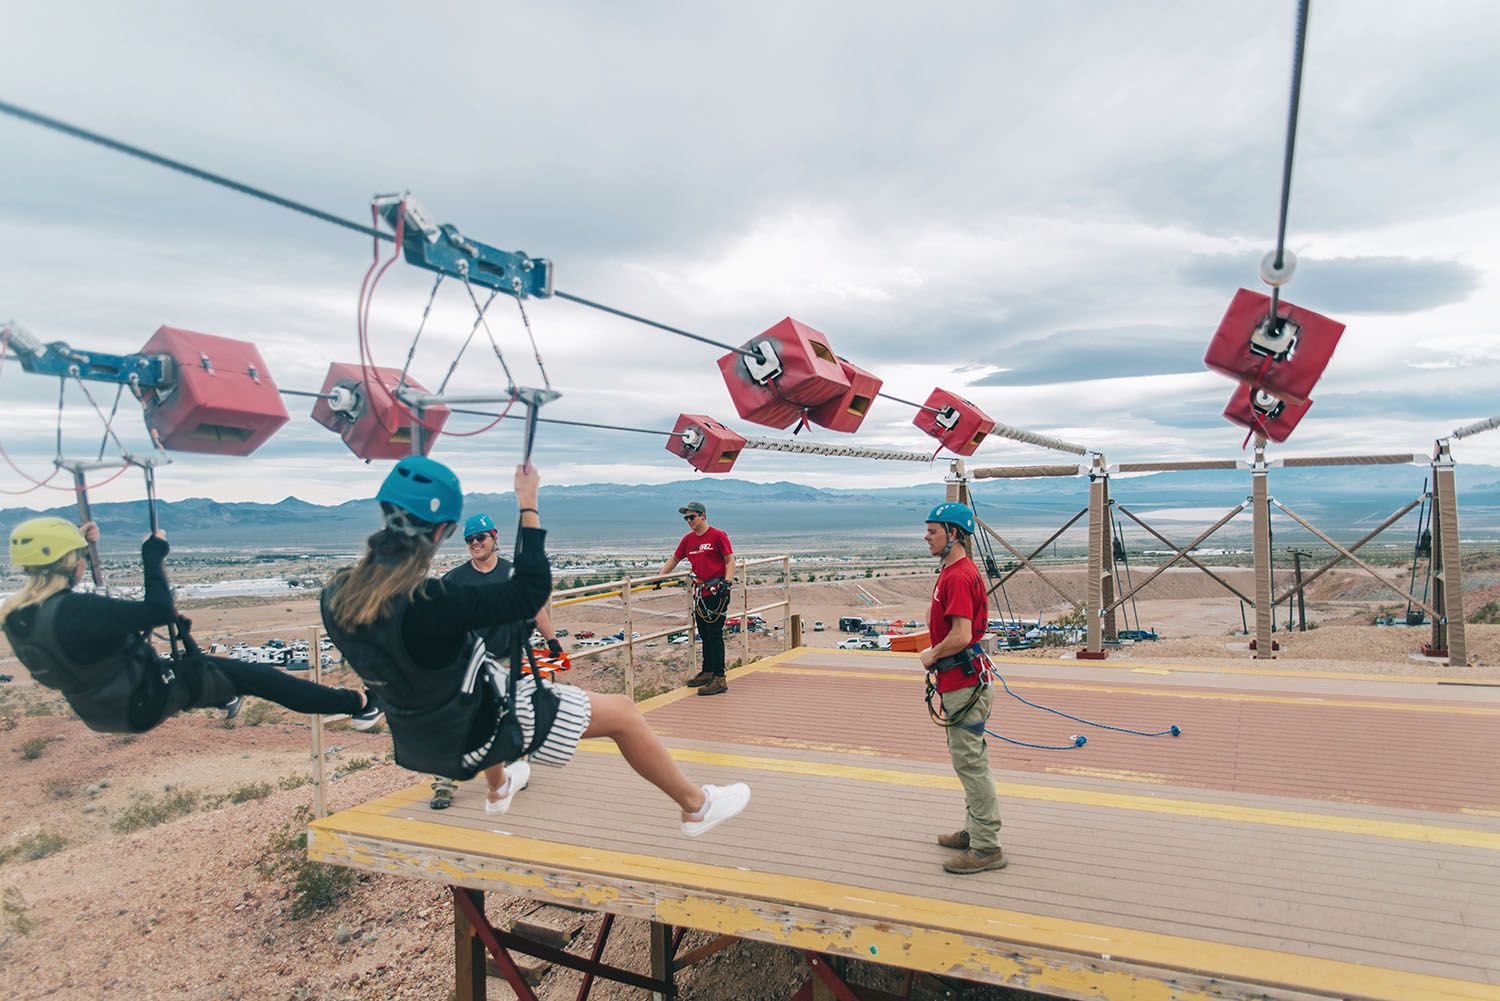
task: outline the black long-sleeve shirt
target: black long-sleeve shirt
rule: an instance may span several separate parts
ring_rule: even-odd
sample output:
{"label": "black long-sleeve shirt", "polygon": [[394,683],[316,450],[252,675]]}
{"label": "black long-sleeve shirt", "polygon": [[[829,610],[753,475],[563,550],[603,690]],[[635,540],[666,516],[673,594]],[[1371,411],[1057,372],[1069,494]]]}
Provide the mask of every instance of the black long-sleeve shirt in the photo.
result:
{"label": "black long-sleeve shirt", "polygon": [[[72,659],[84,663],[98,661],[118,650],[125,638],[171,622],[175,615],[163,562],[170,548],[166,540],[152,536],[142,544],[142,561],[144,577],[144,596],[139,602],[88,593],[68,593],[63,596],[56,616],[56,626],[64,652]],[[12,613],[10,621],[22,631],[30,633],[38,607],[34,605]]]}
{"label": "black long-sleeve shirt", "polygon": [[471,631],[485,631],[498,624],[531,618],[545,603],[551,591],[550,565],[545,552],[545,530],[538,528],[521,528],[521,547],[509,580],[481,581],[470,586],[447,587],[438,579],[429,579],[407,609],[402,625],[402,636],[407,652],[420,667],[436,671],[450,666],[461,653]]}

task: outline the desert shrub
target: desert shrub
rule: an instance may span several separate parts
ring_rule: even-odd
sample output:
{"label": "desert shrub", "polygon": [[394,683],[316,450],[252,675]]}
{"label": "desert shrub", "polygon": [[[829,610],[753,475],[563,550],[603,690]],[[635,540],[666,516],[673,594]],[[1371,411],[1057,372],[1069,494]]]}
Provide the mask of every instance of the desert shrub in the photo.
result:
{"label": "desert shrub", "polygon": [[233,804],[237,804],[263,798],[270,795],[274,790],[268,782],[253,782],[235,788],[227,794],[227,801]]}
{"label": "desert shrub", "polygon": [[293,790],[310,783],[312,780],[310,776],[299,774],[280,777],[277,782],[278,789],[285,791]]}
{"label": "desert shrub", "polygon": [[81,781],[71,777],[60,777],[48,780],[44,785],[44,790],[50,798],[63,799],[70,797],[78,791]]}
{"label": "desert shrub", "polygon": [[281,721],[285,715],[281,708],[274,703],[261,699],[254,699],[243,709],[238,718],[246,726],[253,727],[268,723],[273,723]]}
{"label": "desert shrub", "polygon": [[34,830],[19,835],[11,846],[0,849],[0,864],[12,861],[34,861],[55,853],[66,847],[66,840],[62,835],[42,830]]}
{"label": "desert shrub", "polygon": [[1500,602],[1490,601],[1473,612],[1467,621],[1472,624],[1500,624]]}
{"label": "desert shrub", "polygon": [[306,857],[307,839],[305,826],[312,816],[306,805],[298,807],[291,822],[270,836],[264,852],[256,865],[258,871],[267,877],[291,880],[292,902],[288,913],[295,919],[304,918],[321,909],[335,905],[346,895],[358,879],[356,870],[315,862]]}
{"label": "desert shrub", "polygon": [[50,742],[47,738],[39,737],[34,737],[26,740],[20,744],[17,750],[22,760],[34,760],[40,757]]}
{"label": "desert shrub", "polygon": [[191,790],[166,790],[159,799],[148,794],[138,796],[112,824],[112,829],[117,833],[125,834],[156,826],[189,814],[197,807],[200,798],[198,792]]}
{"label": "desert shrub", "polygon": [[0,914],[3,914],[5,929],[7,933],[25,937],[34,929],[36,923],[26,913],[29,907],[19,889],[8,885],[0,899]]}
{"label": "desert shrub", "polygon": [[346,774],[371,767],[377,763],[373,759],[362,757],[354,758],[347,762],[343,770]]}

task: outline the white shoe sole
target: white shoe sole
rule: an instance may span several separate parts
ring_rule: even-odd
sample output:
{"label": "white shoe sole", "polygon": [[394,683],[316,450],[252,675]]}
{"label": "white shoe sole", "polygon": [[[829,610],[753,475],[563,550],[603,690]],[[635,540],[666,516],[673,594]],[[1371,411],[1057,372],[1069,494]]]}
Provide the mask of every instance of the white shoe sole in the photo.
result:
{"label": "white shoe sole", "polygon": [[503,814],[507,813],[516,796],[529,785],[530,769],[529,764],[522,762],[517,762],[507,766],[508,779],[512,787],[511,793],[497,801],[490,800],[487,793],[485,800],[485,813],[490,814]]}

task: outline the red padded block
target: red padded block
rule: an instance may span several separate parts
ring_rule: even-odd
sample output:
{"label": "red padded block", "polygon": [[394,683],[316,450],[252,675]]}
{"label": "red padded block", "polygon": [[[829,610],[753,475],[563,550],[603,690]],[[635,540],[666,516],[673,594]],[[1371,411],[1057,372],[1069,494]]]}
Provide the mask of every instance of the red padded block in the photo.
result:
{"label": "red padded block", "polygon": [[1270,440],[1279,443],[1286,439],[1311,406],[1312,401],[1294,405],[1279,400],[1262,390],[1256,390],[1242,383],[1236,387],[1223,414],[1228,420],[1248,429],[1257,430]]}
{"label": "red padded block", "polygon": [[964,456],[971,455],[995,425],[995,421],[990,418],[973,403],[948,391],[937,387],[924,402],[927,409],[920,410],[913,421],[914,425],[941,442],[943,446],[956,454]]}
{"label": "red padded block", "polygon": [[839,359],[841,369],[849,383],[849,388],[837,397],[812,409],[808,416],[812,422],[835,431],[852,433],[858,430],[883,384],[882,380],[843,359]]}
{"label": "red padded block", "polygon": [[174,360],[174,386],[166,390],[159,388],[145,397],[145,419],[166,449],[238,456],[250,455],[289,420],[289,414],[261,356],[253,343],[165,326],[159,328],[139,353],[148,355],[167,354]]}
{"label": "red padded block", "polygon": [[721,357],[718,363],[737,411],[742,418],[762,425],[779,428],[789,427],[799,419],[803,409],[815,407],[838,397],[850,388],[849,380],[823,334],[790,318],[786,318],[742,346],[748,350],[767,344],[776,356],[778,367],[767,372],[759,371],[755,362],[738,353],[730,353]]}
{"label": "red padded block", "polygon": [[1270,342],[1259,352],[1253,346],[1257,329],[1269,318],[1270,297],[1241,288],[1235,294],[1210,344],[1204,360],[1207,367],[1257,388],[1261,388],[1289,404],[1300,405],[1307,403],[1345,328],[1343,324],[1281,300],[1277,315],[1297,326],[1296,343],[1288,356],[1278,359],[1268,352],[1277,352],[1286,339],[1271,332]]}
{"label": "red padded block", "polygon": [[[710,473],[729,472],[747,440],[713,419],[703,415],[681,414],[666,445],[667,450],[688,460],[694,468]],[[681,435],[689,430],[697,433],[695,439],[684,439]]]}
{"label": "red padded block", "polygon": [[[328,371],[321,392],[328,395],[338,386],[350,390],[357,400],[352,417],[331,408],[330,401],[320,398],[314,404],[311,415],[314,420],[331,430],[337,431],[352,452],[363,459],[398,459],[411,454],[410,409],[393,395],[400,381],[400,370],[375,366],[368,367],[368,393],[365,380],[365,371],[359,364],[332,363]],[[451,412],[446,406],[436,405],[423,409],[422,420],[431,430],[425,437],[423,455],[429,452]],[[425,388],[408,375],[405,385],[414,390],[425,393]]]}

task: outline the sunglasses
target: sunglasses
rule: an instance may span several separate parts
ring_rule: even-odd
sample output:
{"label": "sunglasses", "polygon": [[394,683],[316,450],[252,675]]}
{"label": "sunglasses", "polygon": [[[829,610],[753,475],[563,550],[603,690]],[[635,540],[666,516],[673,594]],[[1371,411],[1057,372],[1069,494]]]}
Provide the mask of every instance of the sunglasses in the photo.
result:
{"label": "sunglasses", "polygon": [[465,537],[465,541],[466,545],[471,545],[477,541],[491,537],[489,532]]}
{"label": "sunglasses", "polygon": [[697,518],[701,516],[693,512],[693,514],[688,514],[683,516],[684,520],[688,522],[694,521]]}

